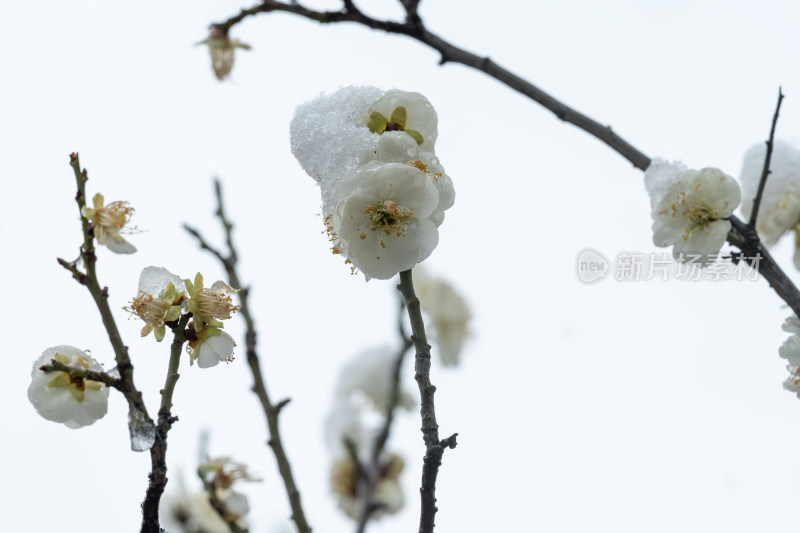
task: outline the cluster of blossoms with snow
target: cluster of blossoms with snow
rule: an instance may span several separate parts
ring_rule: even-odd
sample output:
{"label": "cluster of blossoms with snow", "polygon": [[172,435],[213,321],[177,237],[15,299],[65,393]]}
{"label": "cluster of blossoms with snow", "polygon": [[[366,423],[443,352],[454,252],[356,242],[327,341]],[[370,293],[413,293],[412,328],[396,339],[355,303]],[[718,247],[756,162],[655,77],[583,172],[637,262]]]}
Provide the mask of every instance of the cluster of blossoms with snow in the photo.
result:
{"label": "cluster of blossoms with snow", "polygon": [[418,93],[393,90],[385,92],[369,87],[348,87],[299,106],[291,123],[291,141],[293,153],[305,171],[321,186],[323,219],[334,253],[342,255],[368,279],[389,279],[399,272],[410,269],[429,256],[438,243],[438,228],[444,220],[444,212],[454,204],[455,194],[452,182],[434,151],[437,134],[437,114],[428,100]]}
{"label": "cluster of blossoms with snow", "polygon": [[222,320],[231,318],[233,312],[240,308],[233,304],[231,296],[238,292],[222,281],[216,281],[211,287],[205,288],[202,274],[197,273],[194,280],[182,279],[164,268],[151,266],[144,269],[140,277],[137,296],[126,309],[146,323],[141,332],[143,337],[152,332],[159,343],[164,337],[167,323],[176,321],[185,313],[192,313],[190,325],[195,335],[186,343],[191,365],[196,361],[201,369],[215,366],[221,361],[232,361],[232,355],[235,343],[232,337],[223,330]]}
{"label": "cluster of blossoms with snow", "polygon": [[699,256],[702,264],[710,263],[722,247],[731,228],[729,218],[741,201],[741,191],[737,181],[717,168],[689,169],[681,163],[655,159],[645,173],[645,184],[651,200],[653,238],[655,246],[664,247],[673,246],[673,256],[680,260],[690,256]]}
{"label": "cluster of blossoms with snow", "polygon": [[[213,367],[221,361],[232,361],[235,343],[232,337],[224,331],[221,320],[229,318],[239,308],[233,304],[231,297],[236,291],[223,282],[218,281],[208,288],[204,287],[203,277],[198,272],[194,281],[182,279],[161,267],[147,267],[141,273],[137,295],[126,310],[146,322],[140,333],[145,337],[152,332],[157,341],[163,340],[167,325],[175,326],[184,313],[192,313],[192,321],[188,323],[191,333],[186,347],[192,365],[196,360],[199,368]],[[40,415],[49,420],[63,423],[72,429],[89,425],[105,415],[107,410],[108,389],[104,383],[79,376],[87,371],[104,373],[103,367],[83,350],[70,346],[58,346],[47,349],[34,363],[28,397]],[[45,372],[40,367],[56,362],[75,368],[76,372],[55,371]]]}

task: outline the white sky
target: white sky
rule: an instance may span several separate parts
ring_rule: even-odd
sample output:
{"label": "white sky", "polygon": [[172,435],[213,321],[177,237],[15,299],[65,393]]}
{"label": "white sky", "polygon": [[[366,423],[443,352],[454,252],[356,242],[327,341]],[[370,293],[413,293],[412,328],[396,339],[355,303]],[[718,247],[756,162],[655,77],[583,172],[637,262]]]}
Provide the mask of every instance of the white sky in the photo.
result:
{"label": "white sky", "polygon": [[[459,369],[433,368],[441,433],[460,433],[458,449],[446,452],[439,478],[437,531],[796,532],[796,503],[800,495],[800,401],[780,388],[786,373],[776,351],[785,336],[779,325],[789,313],[765,283],[605,282],[588,287],[577,282],[573,265],[578,251],[588,245],[612,257],[622,250],[653,252],[648,201],[638,172],[613,151],[498,83],[459,65],[437,66],[437,54],[410,40],[350,25],[322,26],[284,14],[262,15],[243,23],[232,34],[254,48],[238,55],[231,82],[216,82],[205,50],[191,45],[204,38],[207,25],[238,12],[240,2],[5,1],[0,45],[5,52],[0,129],[6,204],[0,215],[6,302],[1,316],[9,349],[0,397],[5,423],[0,448],[6,460],[0,500],[5,530],[76,532],[138,531],[150,455],[129,452],[124,400],[113,390],[108,416],[78,432],[39,418],[25,397],[32,360],[58,343],[84,347],[108,365],[113,356],[90,297],[54,260],[75,258],[80,238],[69,153],[77,150],[89,172],[88,192],[130,201],[137,209],[134,222],[146,231],[130,238],[140,252],[124,257],[100,250],[98,267],[136,367],[136,380],[154,414],[166,370],[168,346],[137,338],[141,324],[120,310],[135,294],[140,269],[157,264],[189,278],[199,269],[211,281],[223,273],[179,228],[185,220],[219,241],[210,178],[222,177],[242,256],[241,275],[251,286],[267,382],[274,398],[293,397],[281,418],[285,441],[312,525],[320,532],[351,530],[328,494],[329,455],[323,444],[322,425],[340,365],[362,348],[394,341],[394,284],[350,276],[321,235],[318,191],[289,152],[288,126],[294,107],[324,91],[355,83],[418,91],[429,97],[439,114],[438,154],[456,185],[457,201],[440,230],[440,244],[426,264],[465,292],[475,314],[474,335]],[[767,135],[779,84],[787,95],[778,136],[797,142],[800,117],[798,10],[794,2],[653,1],[476,2],[423,0],[421,12],[431,31],[493,59],[617,131],[648,155],[679,159],[694,167],[716,166],[737,177],[743,152]],[[170,478],[181,468],[192,487],[199,431],[212,430],[211,452],[247,462],[266,482],[246,487],[254,507],[252,532],[272,531],[290,515],[243,356],[234,363],[205,371],[183,365],[173,407],[180,420],[169,435]],[[408,503],[402,514],[374,525],[374,533],[416,530],[422,447],[418,414],[401,416],[391,443],[408,461],[403,481]],[[398,16],[394,1],[361,0],[370,13]],[[775,255],[791,270],[791,243],[782,242]],[[228,329],[239,339],[243,324],[233,320]]]}

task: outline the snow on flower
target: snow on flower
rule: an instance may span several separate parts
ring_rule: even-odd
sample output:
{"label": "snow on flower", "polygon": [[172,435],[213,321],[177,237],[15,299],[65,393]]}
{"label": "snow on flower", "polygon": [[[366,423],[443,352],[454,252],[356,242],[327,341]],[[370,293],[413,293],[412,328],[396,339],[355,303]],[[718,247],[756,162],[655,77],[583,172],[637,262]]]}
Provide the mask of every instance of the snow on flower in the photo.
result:
{"label": "snow on flower", "polygon": [[673,255],[678,259],[686,259],[698,255],[703,265],[711,262],[724,243],[731,226],[728,219],[740,202],[741,194],[738,183],[731,177],[716,168],[706,168],[699,170],[687,169],[682,163],[672,163],[657,159],[652,162],[645,173],[645,183],[651,198],[654,245],[662,247],[673,246]]}
{"label": "snow on flower", "polygon": [[429,314],[432,320],[435,341],[437,342],[442,363],[446,366],[458,366],[461,352],[469,330],[468,324],[471,319],[471,312],[464,298],[452,285],[442,278],[429,275],[426,271],[419,267],[414,270],[414,281],[415,291],[419,299],[422,310]]}
{"label": "snow on flower", "polygon": [[95,238],[99,244],[104,245],[113,252],[121,254],[128,254],[136,252],[136,248],[125,240],[121,234],[125,229],[134,211],[126,201],[116,201],[104,206],[104,196],[98,192],[93,198],[93,208],[83,206],[82,215],[91,222]]}
{"label": "snow on flower", "polygon": [[369,279],[389,279],[401,271],[408,270],[429,256],[438,243],[438,230],[432,217],[439,202],[439,195],[435,186],[426,173],[412,166],[398,163],[385,163],[373,161],[359,168],[341,186],[341,199],[332,220],[332,227],[338,240],[334,244],[336,251],[342,254]]}
{"label": "snow on flower", "polygon": [[[756,229],[765,245],[772,246],[787,232],[794,231],[796,244],[800,235],[800,150],[783,141],[775,141],[770,162],[770,173],[767,179],[760,204]],[[742,213],[748,220],[752,212],[752,206],[760,180],[766,155],[766,147],[763,142],[750,148],[745,154],[740,179],[743,191]],[[794,263],[800,269],[800,250],[796,246]]]}
{"label": "snow on flower", "polygon": [[198,368],[208,368],[216,366],[220,361],[233,362],[233,352],[236,344],[231,336],[217,327],[211,326],[206,326],[197,334],[198,340],[188,342],[186,350],[190,357],[190,365],[197,361]]}
{"label": "snow on flower", "polygon": [[134,314],[146,323],[141,332],[143,337],[154,331],[155,339],[160,342],[165,336],[165,322],[177,320],[181,314],[181,303],[185,298],[186,289],[183,280],[162,267],[151,266],[144,268],[140,276],[137,296],[126,310]]}
{"label": "snow on flower", "polygon": [[69,428],[78,428],[92,424],[107,413],[109,389],[103,383],[83,378],[71,377],[67,372],[42,372],[39,367],[50,363],[54,359],[63,364],[84,370],[103,372],[103,367],[83,350],[72,346],[61,345],[46,349],[34,363],[31,375],[32,381],[28,389],[28,398],[41,416],[48,420],[65,424]]}
{"label": "snow on flower", "polygon": [[[384,465],[373,491],[372,500],[378,505],[376,509],[370,516],[370,520],[376,520],[386,515],[395,514],[402,508],[404,501],[402,490],[398,480],[404,465],[402,457],[396,454],[387,454],[384,458]],[[331,489],[339,507],[347,516],[354,520],[358,519],[361,504],[357,497],[358,467],[350,456],[343,456],[334,463],[331,472]]]}
{"label": "snow on flower", "polygon": [[197,45],[207,45],[209,50],[212,62],[212,68],[218,80],[222,81],[229,75],[233,67],[235,51],[237,48],[247,50],[251,50],[250,46],[237,40],[233,40],[229,38],[227,30],[217,27],[212,27],[210,34],[204,41],[197,43]]}

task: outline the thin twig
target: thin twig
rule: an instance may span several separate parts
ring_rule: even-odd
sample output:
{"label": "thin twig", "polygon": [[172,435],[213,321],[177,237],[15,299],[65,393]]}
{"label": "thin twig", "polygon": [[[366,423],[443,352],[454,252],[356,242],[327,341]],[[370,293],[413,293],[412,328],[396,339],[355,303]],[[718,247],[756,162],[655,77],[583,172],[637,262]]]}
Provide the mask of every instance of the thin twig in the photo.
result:
{"label": "thin twig", "polygon": [[246,326],[245,340],[247,352],[247,359],[254,381],[252,389],[259,399],[266,418],[270,436],[268,443],[273,450],[289,501],[292,512],[292,518],[296,523],[299,533],[310,533],[311,529],[305,516],[301,501],[300,493],[295,482],[291,467],[282,442],[279,427],[279,413],[289,400],[282,400],[276,404],[272,403],[268,394],[261,369],[256,347],[256,329],[248,303],[249,289],[242,287],[236,268],[238,257],[232,238],[233,225],[225,214],[220,181],[215,179],[215,192],[218,205],[216,213],[224,229],[228,255],[224,254],[209,244],[197,230],[185,224],[184,229],[196,238],[201,248],[208,251],[220,260],[227,274],[229,286],[241,288],[238,294],[240,301],[240,313],[244,319]]}
{"label": "thin twig", "polygon": [[426,448],[426,452],[423,461],[422,482],[420,490],[421,500],[421,511],[419,533],[432,533],[434,528],[435,514],[437,510],[435,493],[437,476],[445,448],[455,448],[457,433],[444,440],[440,440],[435,410],[434,395],[436,388],[430,381],[430,369],[431,363],[430,346],[427,342],[419,300],[415,295],[411,270],[400,272],[400,283],[398,287],[403,297],[407,309],[412,331],[412,340],[416,351],[415,360],[415,380],[417,381],[421,399],[421,412],[423,438]]}
{"label": "thin twig", "polygon": [[756,221],[762,199],[763,192],[770,170],[770,164],[773,148],[775,131],[781,105],[784,96],[779,86],[779,92],[778,99],[771,126],[769,137],[766,143],[766,156],[757,192],[753,204],[752,211],[748,226],[752,228],[756,228]]}
{"label": "thin twig", "polygon": [[352,22],[389,33],[406,35],[431,47],[440,53],[440,64],[450,62],[463,64],[483,72],[533,100],[552,112],[561,120],[572,124],[605,143],[641,170],[646,170],[650,163],[650,158],[615,133],[610,126],[603,125],[561,102],[536,86],[497,64],[487,57],[482,57],[455,46],[427,29],[416,13],[416,2],[401,0],[408,14],[406,22],[402,23],[375,19],[363,13],[354,6],[340,11],[318,11],[294,4],[289,4],[273,0],[266,0],[256,6],[246,9],[225,21],[211,25],[227,30],[249,17],[260,13],[278,11],[292,13],[322,23]]}
{"label": "thin twig", "polygon": [[161,402],[158,417],[155,442],[150,449],[151,461],[151,471],[148,477],[149,481],[144,502],[142,503],[143,517],[141,533],[160,533],[159,508],[161,498],[168,480],[166,459],[167,445],[167,435],[176,419],[171,413],[173,392],[180,376],[178,372],[180,362],[180,358],[186,338],[185,330],[192,315],[186,313],[172,329],[173,335],[167,374],[164,387],[161,391]]}
{"label": "thin twig", "polygon": [[73,152],[70,156],[70,165],[73,169],[77,185],[77,192],[75,198],[79,210],[83,237],[83,244],[80,249],[80,257],[87,272],[81,272],[76,263],[58,259],[59,264],[72,273],[73,277],[88,289],[101,316],[102,321],[115,355],[115,359],[120,377],[117,389],[122,392],[128,403],[130,417],[141,418],[153,425],[153,423],[144,404],[141,393],[135,386],[133,376],[133,366],[128,354],[128,348],[123,342],[108,302],[108,288],[99,286],[96,270],[96,257],[93,239],[93,230],[88,219],[83,214],[83,209],[86,205],[85,185],[88,180],[88,174],[86,170],[81,168],[78,154]]}

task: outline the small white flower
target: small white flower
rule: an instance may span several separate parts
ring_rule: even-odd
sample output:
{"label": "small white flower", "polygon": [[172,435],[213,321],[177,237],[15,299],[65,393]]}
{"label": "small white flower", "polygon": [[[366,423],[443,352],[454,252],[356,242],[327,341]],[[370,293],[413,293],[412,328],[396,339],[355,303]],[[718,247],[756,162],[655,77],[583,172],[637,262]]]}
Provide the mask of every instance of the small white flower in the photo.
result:
{"label": "small white flower", "polygon": [[445,172],[437,156],[431,152],[421,151],[417,145],[416,141],[404,132],[400,131],[385,132],[380,138],[376,150],[376,160],[384,162],[404,163],[425,172],[436,187],[439,194],[439,201],[431,218],[438,228],[444,219],[444,212],[455,204],[455,192],[452,180]]}
{"label": "small white flower", "polygon": [[673,246],[673,255],[679,259],[700,256],[702,264],[708,264],[723,245],[731,226],[728,219],[740,202],[741,194],[739,186],[733,178],[715,168],[692,170],[679,163],[670,163],[663,160],[654,160],[645,173],[645,183],[651,198],[654,245],[662,247]]}
{"label": "small white flower", "polygon": [[126,231],[126,227],[134,211],[126,201],[116,201],[104,206],[104,196],[98,192],[93,198],[93,207],[83,207],[82,213],[92,224],[94,235],[98,243],[105,246],[113,252],[120,254],[128,254],[136,252],[136,248],[122,237],[121,233]]}
{"label": "small white flower", "polygon": [[220,361],[233,362],[233,352],[236,345],[232,337],[221,329],[211,326],[205,326],[198,334],[198,340],[187,344],[187,352],[190,356],[190,365],[196,360],[199,368],[208,368],[216,366]]}
{"label": "small white flower", "polygon": [[71,428],[78,428],[92,424],[107,413],[109,389],[103,383],[81,378],[72,378],[65,372],[44,372],[38,369],[55,359],[63,364],[86,370],[102,372],[104,367],[82,350],[73,346],[61,345],[47,349],[34,363],[31,375],[32,381],[28,389],[28,398],[41,416],[48,420],[62,423]]}
{"label": "small white flower", "polygon": [[151,266],[144,268],[140,276],[137,296],[126,310],[134,314],[144,321],[145,325],[140,334],[144,337],[153,331],[157,341],[161,341],[165,334],[165,322],[177,320],[182,313],[181,302],[186,298],[186,290],[183,280],[164,268]]}
{"label": "small white flower", "polygon": [[458,365],[461,352],[469,330],[468,324],[471,319],[471,312],[464,298],[450,283],[439,277],[432,277],[420,267],[414,269],[414,281],[415,291],[420,301],[421,308],[430,315],[442,363],[446,366],[454,366]]}
{"label": "small white flower", "polygon": [[415,92],[407,92],[395,89],[387,92],[371,105],[367,112],[366,125],[373,133],[382,134],[393,131],[403,131],[415,140],[421,151],[434,152],[434,146],[437,136],[438,119],[434,108],[424,96]]}
{"label": "small white flower", "polygon": [[364,273],[366,279],[389,279],[401,271],[408,270],[429,256],[438,243],[438,231],[432,217],[439,202],[438,190],[426,173],[414,167],[404,164],[373,161],[361,167],[342,184],[339,193],[340,198],[332,224],[336,237],[335,250],[343,254],[353,265]]}

